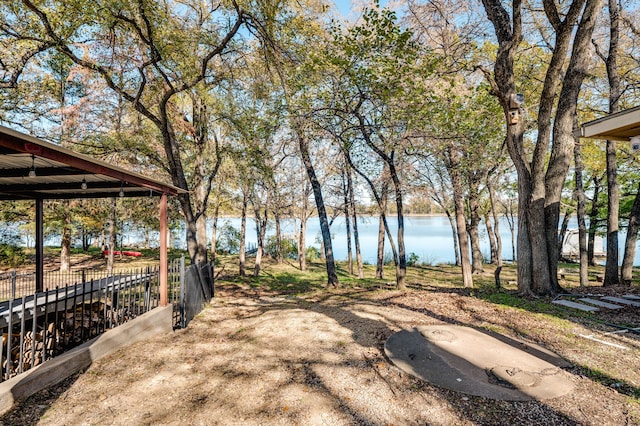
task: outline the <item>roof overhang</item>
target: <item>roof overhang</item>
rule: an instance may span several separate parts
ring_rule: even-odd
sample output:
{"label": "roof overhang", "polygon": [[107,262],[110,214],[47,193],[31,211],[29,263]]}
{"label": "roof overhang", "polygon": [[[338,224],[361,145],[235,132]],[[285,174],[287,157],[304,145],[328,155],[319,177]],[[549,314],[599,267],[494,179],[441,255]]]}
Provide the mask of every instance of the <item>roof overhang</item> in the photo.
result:
{"label": "roof overhang", "polygon": [[582,124],[579,135],[580,137],[597,139],[601,139],[623,141],[630,141],[631,137],[640,136],[640,106],[632,108],[595,120]]}
{"label": "roof overhang", "polygon": [[[184,191],[172,185],[161,182],[90,157],[16,131],[0,125],[0,200],[96,198],[154,196],[165,194],[175,196]],[[35,173],[30,173],[34,169]]]}

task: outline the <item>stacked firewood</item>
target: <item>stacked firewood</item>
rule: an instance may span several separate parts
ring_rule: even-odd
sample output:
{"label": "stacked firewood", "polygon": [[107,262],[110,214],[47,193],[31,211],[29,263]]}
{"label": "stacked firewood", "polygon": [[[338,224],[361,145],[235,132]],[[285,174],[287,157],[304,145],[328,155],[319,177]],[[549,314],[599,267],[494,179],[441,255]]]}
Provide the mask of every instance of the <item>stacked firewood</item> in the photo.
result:
{"label": "stacked firewood", "polygon": [[21,343],[19,328],[14,327],[11,337],[11,341],[9,375],[7,377],[7,354],[9,337],[6,328],[3,333],[1,363],[2,367],[1,378],[5,380],[42,363],[44,359],[48,359],[84,342],[96,336],[105,330],[127,320],[129,316],[124,309],[111,310],[108,302],[105,310],[105,302],[97,302],[91,303],[79,304],[65,311],[58,312],[57,317],[49,313],[46,320],[42,317],[38,319],[35,335],[32,330],[33,325],[32,320],[25,324],[26,331]]}
{"label": "stacked firewood", "polygon": [[[90,339],[96,336],[105,330],[110,325],[105,322],[105,303],[96,301],[91,304],[88,303],[76,305],[75,309],[72,308],[62,313],[62,317],[58,322],[59,342],[65,350]],[[108,303],[106,309],[107,318],[112,313]]]}
{"label": "stacked firewood", "polygon": [[26,331],[23,338],[22,347],[20,344],[20,333],[12,333],[11,338],[10,364],[9,369],[9,376],[6,375],[7,369],[8,334],[3,332],[2,347],[2,377],[5,379],[12,377],[21,372],[25,371],[42,363],[46,352],[47,358],[52,356],[55,343],[54,332],[55,334],[55,323],[51,321],[45,329],[40,328],[34,335],[33,331]]}

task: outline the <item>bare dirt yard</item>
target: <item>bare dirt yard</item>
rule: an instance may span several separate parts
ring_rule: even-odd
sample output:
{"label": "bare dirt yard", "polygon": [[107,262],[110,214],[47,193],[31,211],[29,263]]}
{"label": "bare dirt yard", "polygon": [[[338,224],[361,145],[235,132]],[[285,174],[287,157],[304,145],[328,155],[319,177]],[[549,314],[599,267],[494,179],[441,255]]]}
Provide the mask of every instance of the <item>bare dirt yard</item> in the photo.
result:
{"label": "bare dirt yard", "polygon": [[[294,268],[268,264],[260,278],[219,277],[213,302],[185,328],[135,345],[97,361],[86,371],[33,396],[0,419],[1,424],[86,425],[414,425],[640,425],[640,338],[632,332],[604,334],[619,329],[608,324],[640,327],[640,308],[628,307],[615,312],[587,314],[550,304],[548,299],[522,299],[505,290],[492,289],[492,274],[477,278],[479,288],[471,290],[457,288],[457,268],[414,268],[410,277],[410,290],[397,292],[387,283],[371,280],[352,280],[340,275],[345,287],[328,290],[322,287],[321,274],[307,279]],[[573,393],[546,401],[512,402],[471,396],[443,389],[404,373],[387,360],[382,346],[393,332],[418,326],[449,323],[470,326],[537,343],[560,355],[572,364],[567,369],[575,386]],[[640,293],[639,288],[605,289],[595,286],[574,290],[592,294],[606,292],[614,294]]]}

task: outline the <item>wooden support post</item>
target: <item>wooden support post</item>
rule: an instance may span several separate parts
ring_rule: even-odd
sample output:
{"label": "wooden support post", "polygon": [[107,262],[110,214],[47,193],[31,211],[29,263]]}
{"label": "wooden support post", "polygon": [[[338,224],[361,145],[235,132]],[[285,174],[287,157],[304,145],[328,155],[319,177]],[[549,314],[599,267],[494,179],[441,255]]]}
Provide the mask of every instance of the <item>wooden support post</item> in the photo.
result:
{"label": "wooden support post", "polygon": [[43,199],[35,199],[35,205],[36,215],[35,219],[36,225],[36,239],[35,243],[36,259],[36,291],[41,292],[44,290],[43,285],[44,255],[44,251],[43,246],[44,242],[43,233]]}
{"label": "wooden support post", "polygon": [[160,272],[159,276],[160,284],[160,306],[166,306],[168,303],[168,258],[167,235],[167,196],[164,192],[160,199],[159,217],[160,225]]}

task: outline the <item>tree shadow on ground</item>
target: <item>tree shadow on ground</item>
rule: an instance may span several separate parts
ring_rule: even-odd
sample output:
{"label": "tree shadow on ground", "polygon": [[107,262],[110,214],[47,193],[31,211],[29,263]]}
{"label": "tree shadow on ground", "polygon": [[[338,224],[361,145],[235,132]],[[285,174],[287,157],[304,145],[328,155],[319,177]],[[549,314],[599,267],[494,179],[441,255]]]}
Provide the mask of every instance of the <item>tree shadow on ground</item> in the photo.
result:
{"label": "tree shadow on ground", "polygon": [[[540,401],[508,402],[473,396],[469,396],[442,388],[416,378],[402,381],[394,381],[380,375],[374,366],[379,362],[386,362],[382,356],[385,340],[405,325],[386,312],[386,308],[409,310],[421,316],[429,323],[439,322],[444,323],[470,325],[425,307],[417,307],[395,301],[395,294],[373,300],[365,298],[370,289],[355,288],[337,291],[317,292],[318,287],[311,286],[299,296],[293,291],[308,288],[298,285],[300,280],[292,280],[281,288],[258,284],[232,283],[221,286],[217,291],[217,297],[228,297],[223,306],[227,307],[236,303],[248,308],[237,319],[258,319],[268,313],[282,313],[292,310],[305,310],[330,318],[339,326],[348,330],[353,341],[364,350],[368,348],[376,351],[379,355],[370,359],[365,355],[345,361],[345,365],[370,371],[385,382],[380,385],[388,387],[394,395],[408,391],[399,387],[411,386],[411,392],[419,393],[426,406],[435,398],[446,403],[462,419],[479,424],[504,424],[504,419],[516,419],[525,412],[527,424],[559,424],[566,425],[581,424],[579,420]],[[318,357],[313,359],[297,360],[291,368],[291,380],[297,383],[312,385],[316,390],[329,396],[342,411],[360,424],[376,424],[374,418],[361,410],[349,399],[329,385],[322,376],[317,373],[316,367],[336,368],[341,367]],[[0,420],[6,424],[29,424],[37,422],[37,418],[76,381],[74,376],[56,387],[49,389],[17,406],[13,411],[13,415],[30,405],[36,404],[35,421],[22,417],[4,417]],[[232,366],[227,366],[229,377],[247,373]],[[206,404],[195,404],[194,409],[204,410]],[[207,323],[207,327],[215,328],[215,323]],[[193,321],[206,320],[200,316]],[[194,401],[203,401],[199,395]],[[291,421],[295,424],[295,416]]]}
{"label": "tree shadow on ground", "polygon": [[17,402],[13,408],[0,417],[0,425],[25,425],[36,424],[49,407],[57,400],[62,397],[67,390],[72,386],[83,372],[79,372],[72,375],[55,385],[37,392],[24,400]]}
{"label": "tree shadow on ground", "polygon": [[[609,333],[610,339],[616,339],[624,334],[619,332],[624,330],[612,324],[621,313],[616,311],[602,312],[596,315],[579,311],[572,313],[570,309],[549,303],[553,300],[549,298],[542,298],[534,299],[521,297],[512,292],[462,289],[451,291],[447,289],[432,289],[428,292],[456,294],[460,296],[472,296],[495,304],[524,310],[536,314],[541,314],[567,321],[584,327],[595,333]],[[577,376],[585,376],[619,393],[640,400],[640,387],[635,386],[625,379],[608,375],[596,369],[590,368],[584,365],[576,365],[572,370]],[[465,325],[464,323],[439,314],[425,307],[415,307],[393,302],[395,296],[391,296],[385,300],[403,309],[412,310],[450,324]],[[472,327],[497,336],[501,335],[483,327],[479,327],[472,324],[484,324],[485,318],[480,314],[470,312],[470,323]],[[636,350],[640,349],[639,334],[625,333],[625,337],[633,337],[633,340],[627,339],[623,342],[626,347]],[[627,307],[623,317],[626,321],[635,320],[640,309]],[[519,335],[524,332],[516,324],[503,323],[499,325],[515,335]],[[547,330],[546,332],[554,333],[559,330]],[[459,309],[465,309],[463,305]],[[640,325],[639,320],[636,326]]]}
{"label": "tree shadow on ground", "polygon": [[[333,319],[341,327],[350,330],[354,342],[365,348],[374,348],[384,354],[384,342],[402,326],[382,312],[371,313],[382,306],[378,303],[357,298],[368,290],[354,289],[345,293],[321,295],[306,303],[296,304],[296,308],[302,308]],[[414,385],[422,389],[429,389],[429,393],[437,395],[455,409],[462,418],[483,424],[497,424],[502,423],[495,416],[497,410],[508,416],[517,416],[523,406],[535,407],[537,421],[541,424],[564,424],[568,425],[579,424],[578,421],[563,413],[556,411],[541,401],[499,401],[485,397],[465,395],[424,381],[414,377]],[[383,306],[410,310],[444,323],[465,325],[453,319],[425,309],[418,309],[402,304],[383,303]],[[285,303],[261,307],[262,312],[290,309],[290,303]],[[501,335],[501,340],[515,347],[521,347],[523,343]],[[349,408],[349,401],[339,403],[351,412],[356,408]],[[532,348],[532,352],[539,353],[537,348]],[[498,405],[499,409],[486,409]],[[357,307],[353,307],[353,301],[357,301]],[[363,330],[374,330],[364,334]],[[338,395],[333,394],[334,398],[339,399]],[[394,385],[387,382],[388,387]],[[385,362],[391,362],[385,357]]]}

